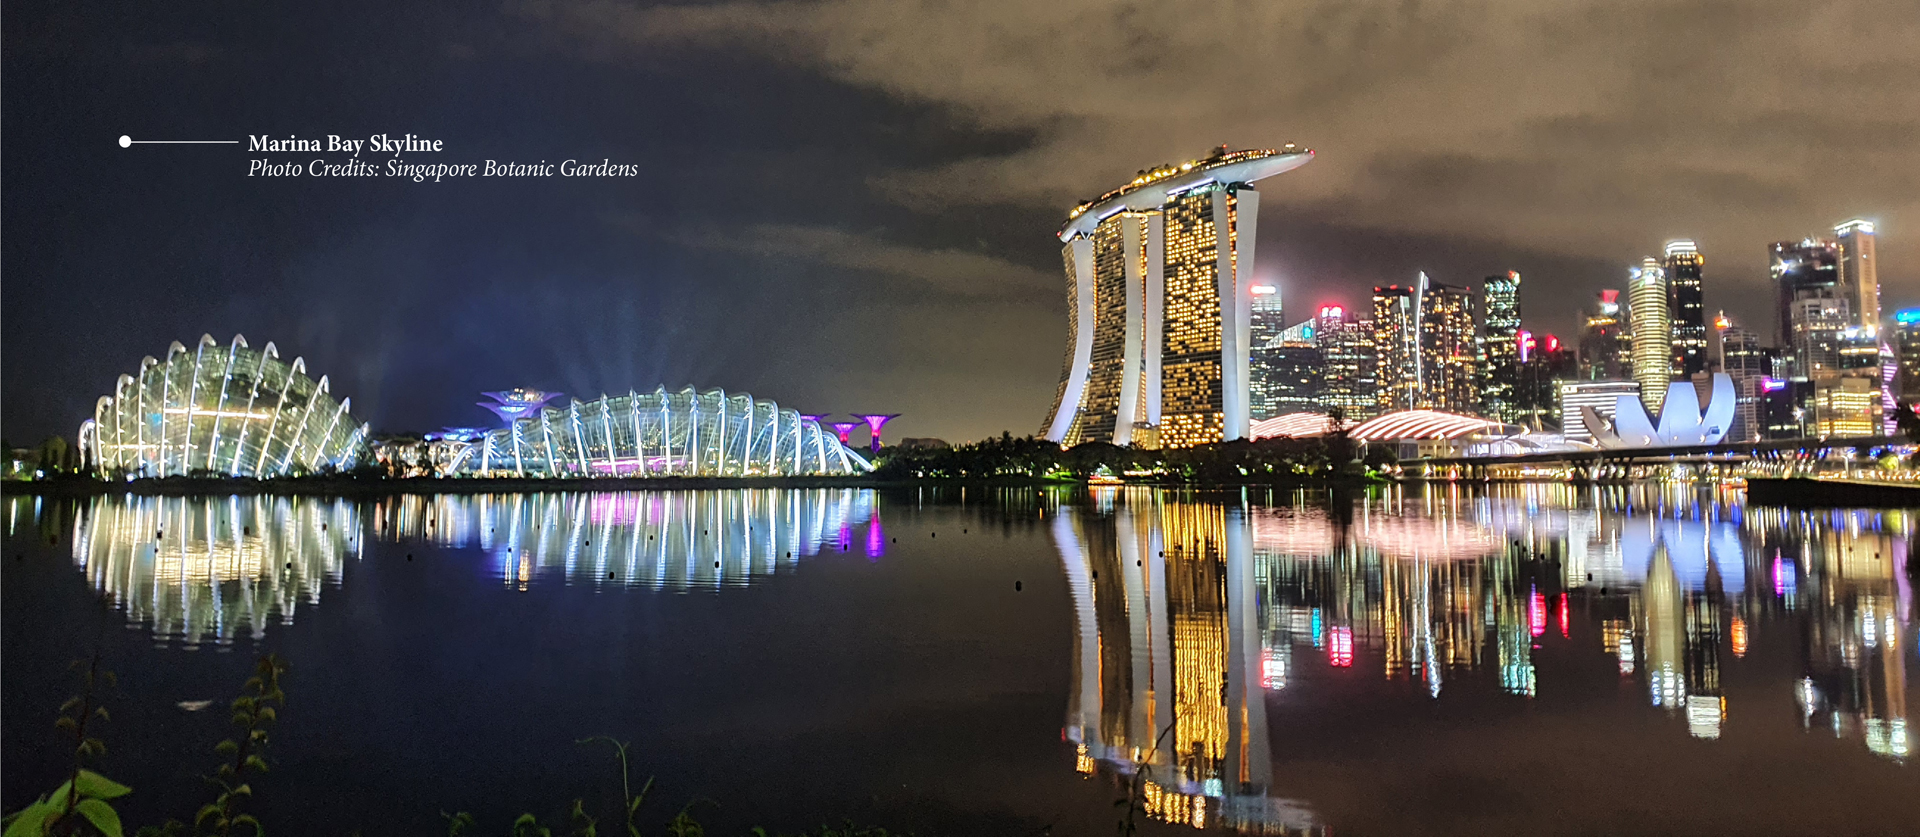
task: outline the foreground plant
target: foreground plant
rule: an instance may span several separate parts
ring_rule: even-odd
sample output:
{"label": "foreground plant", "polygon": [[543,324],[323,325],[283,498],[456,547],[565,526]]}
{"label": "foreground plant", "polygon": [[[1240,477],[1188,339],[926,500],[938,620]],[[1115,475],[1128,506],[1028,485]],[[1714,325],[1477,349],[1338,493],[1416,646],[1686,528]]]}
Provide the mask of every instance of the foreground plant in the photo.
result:
{"label": "foreground plant", "polygon": [[103,756],[106,749],[102,740],[88,736],[88,725],[94,721],[110,721],[110,713],[96,701],[96,689],[103,681],[109,688],[117,683],[113,672],[98,670],[98,654],[87,665],[82,693],[69,699],[61,707],[55,727],[71,733],[75,742],[72,769],[66,782],[22,810],[9,815],[4,820],[4,837],[35,837],[53,834],[66,835],[92,832],[113,837],[121,837],[122,827],[119,815],[108,801],[130,793],[130,789],[83,767],[86,758]]}
{"label": "foreground plant", "polygon": [[142,837],[183,837],[189,834],[228,837],[242,828],[256,837],[265,831],[255,817],[240,810],[241,803],[252,795],[252,787],[243,778],[250,773],[265,773],[268,769],[263,754],[269,740],[267,728],[277,720],[277,706],[284,706],[285,696],[279,681],[288,668],[276,655],[268,654],[258,659],[252,676],[244,683],[241,695],[233,701],[231,723],[241,730],[237,736],[223,740],[215,748],[215,752],[231,757],[217,766],[215,773],[206,779],[220,789],[214,800],[197,810],[192,828],[177,820],[171,820],[159,827],[145,827],[139,832]]}

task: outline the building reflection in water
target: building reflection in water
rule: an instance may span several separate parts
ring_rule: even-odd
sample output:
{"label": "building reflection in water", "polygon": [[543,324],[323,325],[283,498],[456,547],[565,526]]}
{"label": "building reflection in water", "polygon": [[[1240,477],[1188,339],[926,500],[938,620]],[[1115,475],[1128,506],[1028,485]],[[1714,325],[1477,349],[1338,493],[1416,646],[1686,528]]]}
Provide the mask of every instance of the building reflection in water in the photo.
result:
{"label": "building reflection in water", "polygon": [[[149,626],[157,641],[226,645],[242,634],[258,640],[271,620],[291,623],[297,604],[317,605],[324,586],[340,584],[347,560],[361,556],[361,509],[372,516],[372,537],[389,541],[420,537],[451,548],[478,548],[492,555],[503,583],[525,591],[536,575],[556,574],[566,582],[672,589],[745,585],[750,578],[779,571],[823,550],[855,552],[877,560],[887,541],[870,490],[836,489],[390,497],[364,507],[346,500],[298,497],[99,497],[81,504],[73,525],[73,559],[92,585],[123,611],[130,624]],[[22,498],[7,503],[9,534],[32,516]]]}
{"label": "building reflection in water", "polygon": [[[1481,493],[1381,491],[1356,501],[1349,521],[1331,520],[1322,507],[1191,501],[1135,489],[1096,489],[1086,505],[1055,516],[1052,529],[1072,591],[1078,631],[1066,736],[1078,747],[1078,770],[1140,779],[1146,808],[1163,821],[1270,833],[1314,830],[1313,816],[1272,789],[1263,692],[1293,688],[1300,655],[1316,655],[1330,668],[1371,667],[1438,699],[1451,679],[1484,676],[1521,700],[1555,684],[1541,684],[1533,657],[1547,632],[1617,660],[1620,676],[1638,680],[1648,701],[1700,739],[1721,737],[1729,709],[1721,684],[1723,667],[1751,652],[1754,625],[1770,622],[1803,625],[1806,677],[1789,684],[1808,726],[1860,741],[1875,754],[1905,760],[1913,748],[1905,701],[1906,664],[1915,624],[1907,562],[1915,519],[1897,511],[1804,512],[1740,507],[1737,494],[1723,498],[1653,485],[1614,489],[1510,485]],[[1576,600],[1592,627],[1570,626]]]}
{"label": "building reflection in water", "polygon": [[355,506],[345,501],[304,498],[231,496],[222,498],[98,497],[84,504],[74,522],[73,560],[94,587],[123,610],[130,624],[150,626],[156,641],[180,640],[189,649],[208,641],[229,645],[243,631],[257,641],[270,621],[292,623],[297,604],[317,605],[323,586],[339,583],[345,560],[358,554],[359,518]]}
{"label": "building reflection in water", "polygon": [[884,554],[886,538],[870,489],[765,490],[402,496],[377,501],[372,512],[374,537],[389,540],[420,538],[451,548],[479,548],[494,556],[503,583],[525,590],[536,576],[556,573],[568,583],[679,590],[746,585],[753,577],[778,572],[819,551],[859,552],[875,560]]}

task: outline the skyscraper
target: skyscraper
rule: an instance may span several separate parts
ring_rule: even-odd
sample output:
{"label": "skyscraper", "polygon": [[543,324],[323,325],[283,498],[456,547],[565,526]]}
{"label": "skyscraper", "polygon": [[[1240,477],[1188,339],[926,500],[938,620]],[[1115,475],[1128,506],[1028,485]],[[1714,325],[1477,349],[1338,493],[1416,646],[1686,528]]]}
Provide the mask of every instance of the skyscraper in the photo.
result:
{"label": "skyscraper", "polygon": [[1433,282],[1422,272],[1415,287],[1387,286],[1374,288],[1374,338],[1378,384],[1376,404],[1381,413],[1410,409],[1433,409],[1477,415],[1480,407],[1474,298],[1466,288]]}
{"label": "skyscraper", "polygon": [[1640,383],[1642,400],[1651,414],[1658,416],[1663,403],[1668,384],[1671,380],[1671,330],[1669,316],[1669,298],[1664,271],[1659,261],[1649,256],[1644,259],[1641,267],[1631,271],[1629,290],[1628,311],[1632,329],[1632,348],[1633,380]]}
{"label": "skyscraper", "polygon": [[1392,285],[1374,288],[1372,327],[1376,364],[1377,387],[1376,409],[1379,414],[1418,408],[1422,403],[1422,373],[1420,367],[1419,313],[1417,307],[1418,291],[1414,288]]}
{"label": "skyscraper", "polygon": [[[1799,242],[1783,241],[1770,245],[1770,272],[1775,285],[1777,319],[1776,342],[1784,348],[1795,345],[1793,306],[1796,301],[1808,299],[1823,299],[1841,302],[1844,298],[1839,287],[1838,248],[1835,244],[1809,238]],[[1797,374],[1806,375],[1808,370],[1798,368]]]}
{"label": "skyscraper", "polygon": [[1681,239],[1668,242],[1665,248],[1664,268],[1669,286],[1673,373],[1678,377],[1685,378],[1705,370],[1708,358],[1708,335],[1704,313],[1702,289],[1702,270],[1704,259],[1693,241]]}
{"label": "skyscraper", "polygon": [[1251,418],[1257,421],[1275,415],[1270,403],[1270,396],[1278,373],[1274,366],[1275,355],[1272,350],[1278,347],[1284,331],[1284,315],[1281,295],[1277,286],[1269,284],[1260,284],[1251,286],[1250,332],[1251,336],[1250,359],[1251,372],[1249,382]]}
{"label": "skyscraper", "polygon": [[1860,219],[1853,219],[1836,226],[1834,230],[1837,239],[1840,283],[1844,295],[1855,317],[1855,325],[1879,327],[1881,310],[1876,258],[1874,226],[1872,222]]}
{"label": "skyscraper", "polygon": [[1326,306],[1321,309],[1316,320],[1315,340],[1325,363],[1321,387],[1321,404],[1329,411],[1338,409],[1346,420],[1352,422],[1363,421],[1378,414],[1378,405],[1373,323],[1364,320],[1356,321],[1351,313],[1338,306]]}
{"label": "skyscraper", "polygon": [[1321,399],[1326,360],[1320,350],[1313,342],[1282,341],[1262,349],[1269,374],[1265,382],[1265,403],[1261,405],[1266,415],[1255,415],[1258,420],[1291,413],[1323,411]]}
{"label": "skyscraper", "polygon": [[1733,380],[1737,399],[1734,420],[1724,441],[1730,442],[1753,441],[1761,436],[1760,407],[1770,366],[1767,349],[1761,345],[1760,336],[1751,330],[1736,326],[1722,311],[1715,319],[1714,363]]}
{"label": "skyscraper", "polygon": [[1601,290],[1595,306],[1587,315],[1579,344],[1579,376],[1583,381],[1620,380],[1631,376],[1631,344],[1625,316],[1620,304],[1618,290]]}
{"label": "skyscraper", "polygon": [[1056,400],[1042,431],[1047,439],[1068,444],[1090,441],[1177,447],[1244,438],[1249,424],[1254,263],[1259,196],[1253,182],[1296,168],[1311,159],[1312,151],[1290,147],[1280,150],[1215,151],[1205,159],[1143,171],[1131,183],[1074,208],[1060,232],[1068,293],[1069,340]]}
{"label": "skyscraper", "polygon": [[1485,310],[1483,343],[1485,358],[1483,404],[1488,415],[1509,423],[1518,421],[1515,401],[1520,375],[1518,339],[1520,329],[1520,274],[1511,270],[1508,274],[1485,277],[1483,284]]}
{"label": "skyscraper", "polygon": [[1920,308],[1909,308],[1894,313],[1895,349],[1899,371],[1896,392],[1900,403],[1909,404],[1920,398]]}
{"label": "skyscraper", "polygon": [[1422,274],[1425,292],[1421,301],[1421,331],[1422,407],[1477,416],[1481,411],[1476,302],[1468,288],[1427,281]]}

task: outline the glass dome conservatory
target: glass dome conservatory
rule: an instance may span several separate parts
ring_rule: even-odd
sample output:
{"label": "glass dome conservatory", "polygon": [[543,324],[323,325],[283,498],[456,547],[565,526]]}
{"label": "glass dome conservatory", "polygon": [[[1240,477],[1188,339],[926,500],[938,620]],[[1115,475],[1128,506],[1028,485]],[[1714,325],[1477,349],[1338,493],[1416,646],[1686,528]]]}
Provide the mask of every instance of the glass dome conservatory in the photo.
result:
{"label": "glass dome conservatory", "polygon": [[460,455],[451,469],[456,473],[490,476],[541,477],[782,476],[861,474],[872,466],[812,420],[770,401],[716,389],[697,393],[691,386],[671,394],[663,387],[647,393],[635,392],[545,409],[488,433]]}
{"label": "glass dome conservatory", "polygon": [[224,347],[205,334],[191,351],[174,341],[163,360],[144,357],[136,375],[121,375],[112,394],[98,399],[94,417],[82,424],[78,438],[82,453],[103,479],[195,475],[275,477],[350,469],[360,461],[369,428],[355,423],[349,413],[350,399],[334,401],[325,375],[316,382],[306,375],[303,358],[284,364],[272,342],[256,352],[238,334]]}

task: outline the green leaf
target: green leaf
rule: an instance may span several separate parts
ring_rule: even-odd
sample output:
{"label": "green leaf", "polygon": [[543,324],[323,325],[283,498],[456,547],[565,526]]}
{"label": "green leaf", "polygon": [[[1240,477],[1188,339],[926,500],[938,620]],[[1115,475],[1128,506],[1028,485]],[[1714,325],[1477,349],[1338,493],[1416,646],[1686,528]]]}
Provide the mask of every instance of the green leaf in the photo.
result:
{"label": "green leaf", "polygon": [[243,813],[232,818],[229,823],[230,828],[236,828],[241,825],[247,825],[251,827],[252,833],[257,836],[263,834],[264,830],[258,820],[250,814]]}
{"label": "green leaf", "polygon": [[97,716],[103,720],[107,721],[111,720],[108,710],[104,707],[97,707],[94,711]]}
{"label": "green leaf", "polygon": [[260,772],[268,772],[267,764],[258,755],[248,755],[243,762],[243,768],[250,768]]}
{"label": "green leaf", "polygon": [[49,817],[57,813],[59,807],[43,798],[14,815],[4,832],[4,837],[40,837],[45,831],[45,826]]}
{"label": "green leaf", "polygon": [[251,792],[250,785],[246,783],[242,783],[232,788],[228,793],[233,796],[240,796],[251,797]]}
{"label": "green leaf", "polygon": [[79,695],[70,698],[59,707],[59,713],[64,714],[78,707],[82,704],[82,699]]}
{"label": "green leaf", "polygon": [[195,819],[195,824],[196,828],[204,824],[210,819],[219,816],[220,810],[217,805],[210,803],[202,806],[196,814]]}
{"label": "green leaf", "polygon": [[77,729],[77,723],[73,718],[63,715],[56,720],[56,727],[60,729],[69,730],[73,730]]}
{"label": "green leaf", "polygon": [[227,739],[220,742],[215,748],[217,753],[222,754],[230,755],[238,752],[238,744],[231,739]]}
{"label": "green leaf", "polygon": [[77,787],[80,794],[84,796],[99,799],[113,799],[130,793],[131,789],[90,770],[81,769],[78,773]]}
{"label": "green leaf", "polygon": [[277,719],[277,715],[274,709],[269,706],[263,706],[257,710],[257,716],[261,722],[270,722]]}
{"label": "green leaf", "polygon": [[82,799],[74,808],[106,837],[122,837],[122,829],[120,819],[117,813],[108,803],[96,798]]}

